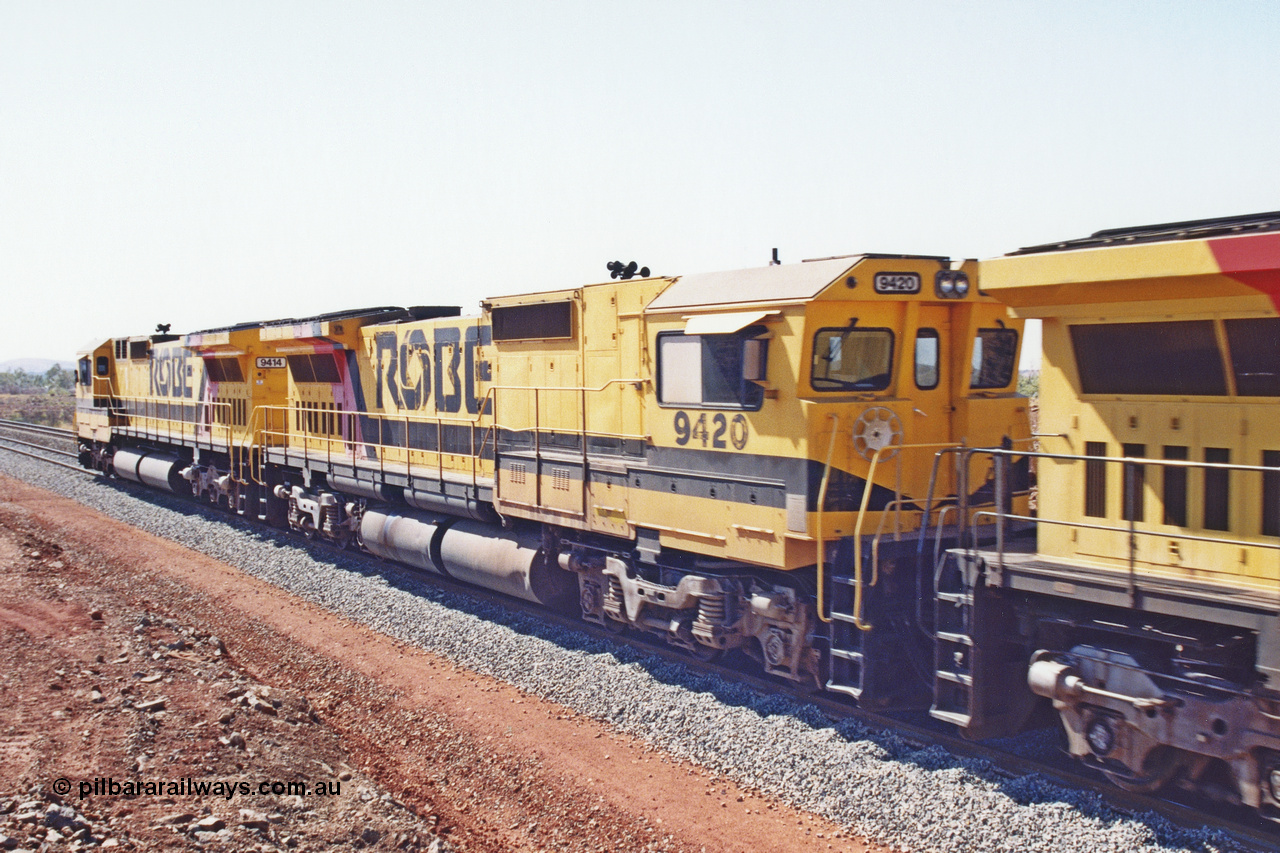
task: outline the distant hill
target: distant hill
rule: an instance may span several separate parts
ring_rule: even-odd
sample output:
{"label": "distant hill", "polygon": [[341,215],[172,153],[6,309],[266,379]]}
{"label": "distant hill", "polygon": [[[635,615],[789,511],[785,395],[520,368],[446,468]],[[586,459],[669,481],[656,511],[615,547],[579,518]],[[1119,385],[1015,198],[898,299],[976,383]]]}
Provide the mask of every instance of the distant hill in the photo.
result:
{"label": "distant hill", "polygon": [[0,363],[0,372],[10,372],[21,370],[27,373],[43,374],[56,364],[67,370],[74,369],[75,361],[61,361],[49,359],[25,358],[11,359]]}

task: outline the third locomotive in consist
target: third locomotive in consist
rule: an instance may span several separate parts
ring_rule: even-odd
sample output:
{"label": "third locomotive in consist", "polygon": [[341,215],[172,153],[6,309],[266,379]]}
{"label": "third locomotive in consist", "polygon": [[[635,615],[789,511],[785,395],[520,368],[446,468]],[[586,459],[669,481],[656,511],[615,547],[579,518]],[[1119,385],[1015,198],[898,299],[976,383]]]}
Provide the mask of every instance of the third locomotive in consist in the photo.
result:
{"label": "third locomotive in consist", "polygon": [[[628,278],[557,291],[490,298],[472,318],[453,308],[379,308],[170,335],[110,339],[80,354],[77,421],[83,465],[177,493],[195,495],[273,524],[563,610],[598,624],[655,635],[702,658],[740,651],[777,679],[851,695],[869,707],[926,708],[975,737],[1012,734],[1056,708],[1073,752],[1129,787],[1155,788],[1178,779],[1266,811],[1280,804],[1280,436],[1274,423],[1280,360],[1280,215],[1113,231],[980,263],[919,256],[859,255],[700,276]],[[1033,449],[1027,400],[1015,392],[1023,318],[1045,320],[1038,451]],[[1029,459],[1039,468],[1038,510],[1030,506]]]}

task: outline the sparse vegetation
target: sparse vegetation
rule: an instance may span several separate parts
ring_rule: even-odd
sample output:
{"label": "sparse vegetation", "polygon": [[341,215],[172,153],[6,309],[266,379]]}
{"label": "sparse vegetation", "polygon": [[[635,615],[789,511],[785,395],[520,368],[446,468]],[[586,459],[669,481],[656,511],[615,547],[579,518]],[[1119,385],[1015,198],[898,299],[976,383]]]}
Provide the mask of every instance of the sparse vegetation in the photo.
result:
{"label": "sparse vegetation", "polygon": [[74,373],[55,364],[43,373],[29,373],[21,369],[0,372],[0,418],[24,421],[30,423],[52,426],[71,426],[74,420],[75,398],[73,393]]}
{"label": "sparse vegetation", "polygon": [[43,373],[28,373],[20,368],[13,371],[0,372],[0,394],[15,395],[58,392],[71,393],[74,385],[74,373],[56,364]]}
{"label": "sparse vegetation", "polygon": [[0,417],[9,419],[50,426],[70,427],[73,423],[75,407],[75,397],[65,392],[58,393],[0,394]]}
{"label": "sparse vegetation", "polygon": [[1039,371],[1029,371],[1020,371],[1017,386],[1018,393],[1030,398],[1038,398],[1039,384]]}

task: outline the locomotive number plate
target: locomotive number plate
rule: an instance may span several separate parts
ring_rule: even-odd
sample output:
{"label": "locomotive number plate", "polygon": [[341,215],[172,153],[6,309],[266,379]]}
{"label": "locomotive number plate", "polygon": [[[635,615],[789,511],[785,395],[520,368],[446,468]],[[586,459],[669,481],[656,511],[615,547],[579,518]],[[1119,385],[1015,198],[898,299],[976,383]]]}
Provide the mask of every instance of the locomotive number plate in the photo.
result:
{"label": "locomotive number plate", "polygon": [[701,413],[695,422],[687,411],[677,411],[674,417],[674,426],[676,434],[676,443],[681,446],[686,446],[691,444],[718,449],[725,449],[730,446],[737,450],[745,449],[749,436],[749,428],[746,418],[743,414],[735,414],[731,420],[723,413],[714,413],[708,423],[708,413]]}
{"label": "locomotive number plate", "polygon": [[283,357],[258,357],[256,360],[256,367],[260,369],[285,368],[287,360]]}
{"label": "locomotive number plate", "polygon": [[918,293],[921,289],[921,277],[916,273],[900,273],[886,272],[876,274],[874,278],[874,290],[878,293]]}

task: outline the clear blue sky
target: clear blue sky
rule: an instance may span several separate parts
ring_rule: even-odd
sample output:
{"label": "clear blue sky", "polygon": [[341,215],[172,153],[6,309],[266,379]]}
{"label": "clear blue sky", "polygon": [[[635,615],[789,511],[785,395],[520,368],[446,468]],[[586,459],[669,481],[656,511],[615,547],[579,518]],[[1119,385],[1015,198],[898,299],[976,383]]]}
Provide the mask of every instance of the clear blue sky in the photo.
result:
{"label": "clear blue sky", "polygon": [[776,245],[784,261],[851,252],[907,252],[982,257],[1108,227],[1280,209],[1279,2],[724,2],[360,3],[0,2],[0,357],[70,358],[82,343],[171,323],[175,331],[378,304],[460,304],[470,313],[483,296],[581,284],[607,278],[606,261],[634,259],[664,275],[763,265]]}

